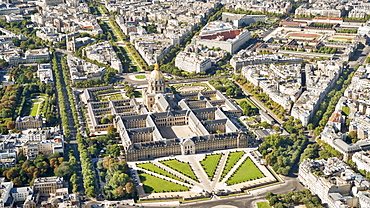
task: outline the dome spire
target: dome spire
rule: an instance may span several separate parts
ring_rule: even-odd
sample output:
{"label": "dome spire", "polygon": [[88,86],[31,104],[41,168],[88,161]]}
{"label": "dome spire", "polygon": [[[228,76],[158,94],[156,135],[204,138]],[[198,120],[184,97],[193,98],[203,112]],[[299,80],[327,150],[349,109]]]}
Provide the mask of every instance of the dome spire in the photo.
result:
{"label": "dome spire", "polygon": [[154,70],[159,71],[159,65],[157,61],[156,62],[154,65]]}

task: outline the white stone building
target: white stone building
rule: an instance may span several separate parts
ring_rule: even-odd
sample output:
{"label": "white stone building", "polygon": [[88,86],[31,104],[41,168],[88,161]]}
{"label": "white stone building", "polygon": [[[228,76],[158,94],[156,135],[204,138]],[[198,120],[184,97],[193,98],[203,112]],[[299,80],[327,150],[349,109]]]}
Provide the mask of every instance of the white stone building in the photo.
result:
{"label": "white stone building", "polygon": [[39,77],[40,81],[40,82],[48,84],[53,82],[53,75],[52,71],[51,64],[39,64],[38,67],[37,76]]}
{"label": "white stone building", "polygon": [[230,24],[218,21],[214,21],[216,22],[211,22],[206,25],[201,31],[199,35],[194,37],[192,41],[194,44],[206,46],[210,48],[219,48],[226,51],[230,53],[234,53],[238,51],[242,45],[246,43],[251,37],[250,31],[241,29],[237,29]]}

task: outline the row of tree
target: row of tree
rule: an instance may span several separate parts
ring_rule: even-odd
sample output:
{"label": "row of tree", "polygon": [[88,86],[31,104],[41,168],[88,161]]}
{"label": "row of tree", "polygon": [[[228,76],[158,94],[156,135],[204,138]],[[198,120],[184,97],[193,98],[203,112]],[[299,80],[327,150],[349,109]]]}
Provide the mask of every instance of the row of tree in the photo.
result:
{"label": "row of tree", "polygon": [[335,54],[333,53],[337,52],[337,48],[331,47],[320,47],[320,49],[318,50],[313,50],[312,52],[320,53],[331,54]]}
{"label": "row of tree", "polygon": [[283,119],[286,112],[284,108],[280,105],[272,100],[266,93],[264,93],[260,87],[256,86],[249,82],[246,78],[241,75],[237,75],[239,76],[233,74],[232,76],[234,80],[238,82],[245,89],[256,98],[262,102],[267,108],[271,109],[274,114],[277,115],[278,118]]}
{"label": "row of tree", "polygon": [[70,75],[69,70],[67,64],[67,59],[66,54],[62,59],[61,61],[63,77],[64,81],[66,86],[69,103],[74,121],[75,125],[75,128],[79,128],[79,122],[78,117],[75,100],[73,95],[73,91],[71,86]]}
{"label": "row of tree", "polygon": [[341,29],[336,31],[338,33],[346,33],[357,34],[358,29]]}
{"label": "row of tree", "polygon": [[334,24],[326,23],[315,23],[317,22],[313,23],[309,26],[323,28],[331,28],[335,25]]}
{"label": "row of tree", "polygon": [[[321,132],[332,114],[334,112],[336,104],[343,95],[345,90],[348,86],[349,85],[354,74],[354,72],[349,69],[346,69],[340,76],[333,88],[326,96],[322,103],[321,103],[319,108],[312,120],[312,123],[308,124],[307,129],[311,130],[314,129],[314,135],[318,136]],[[358,66],[355,67],[358,68]]]}
{"label": "row of tree", "polygon": [[61,73],[60,72],[58,64],[57,56],[54,48],[51,48],[52,56],[53,56],[52,61],[52,67],[55,77],[56,88],[58,95],[58,99],[60,114],[62,122],[63,129],[64,135],[67,139],[68,140],[69,140],[71,133],[70,135],[69,123],[66,106],[65,99],[63,92],[62,78],[63,78]]}
{"label": "row of tree", "polygon": [[15,114],[15,110],[19,101],[18,97],[19,98],[23,89],[22,86],[12,85],[14,86],[10,86],[2,87],[0,90],[0,98],[1,96],[0,103],[0,118],[9,118],[13,119],[13,118]]}
{"label": "row of tree", "polygon": [[335,157],[342,158],[343,156],[340,152],[334,149],[333,147],[321,140],[317,139],[317,143],[307,145],[307,147],[302,154],[301,157],[300,161],[304,161],[306,159],[327,159],[333,157]]}
{"label": "row of tree", "polygon": [[87,145],[84,140],[84,139],[80,133],[79,132],[76,136],[77,143],[78,145],[78,149],[80,156],[81,166],[82,170],[83,184],[85,190],[85,194],[90,197],[94,197],[96,196],[95,183],[94,178],[94,174],[92,169],[92,165],[90,155],[87,149]]}

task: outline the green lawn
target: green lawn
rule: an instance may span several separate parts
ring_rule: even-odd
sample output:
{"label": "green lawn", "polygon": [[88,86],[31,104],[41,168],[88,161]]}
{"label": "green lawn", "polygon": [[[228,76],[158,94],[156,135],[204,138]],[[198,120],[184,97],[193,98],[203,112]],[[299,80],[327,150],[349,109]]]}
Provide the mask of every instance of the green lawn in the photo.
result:
{"label": "green lawn", "polygon": [[37,116],[37,114],[39,107],[40,104],[38,102],[37,104],[33,103],[32,106],[30,116]]}
{"label": "green lawn", "polygon": [[145,79],[146,77],[146,75],[135,75],[135,78],[138,79]]}
{"label": "green lawn", "polygon": [[137,167],[153,172],[170,178],[183,182],[185,182],[184,180],[177,177],[178,176],[173,175],[170,173],[162,169],[151,163],[144,163],[140,164],[136,164]]}
{"label": "green lawn", "polygon": [[240,106],[240,104],[242,101],[246,101],[248,104],[252,106],[252,108],[257,108],[255,105],[246,98],[244,97],[236,97],[231,99],[235,100]]}
{"label": "green lawn", "polygon": [[268,202],[258,202],[257,204],[257,208],[271,208],[271,207]]}
{"label": "green lawn", "polygon": [[258,179],[264,177],[263,173],[262,173],[250,158],[248,157],[242,164],[234,173],[228,180],[226,183],[229,185],[232,185],[248,181]]}
{"label": "green lawn", "polygon": [[139,175],[141,182],[142,182],[145,193],[155,193],[168,192],[172,192],[187,191],[190,189],[189,188],[172,182],[155,177],[144,173],[140,173]]}
{"label": "green lawn", "polygon": [[161,161],[161,163],[171,168],[188,177],[196,181],[198,181],[198,180],[193,171],[188,163],[181,162],[175,159],[171,160],[163,161]]}
{"label": "green lawn", "polygon": [[346,40],[354,40],[352,38],[348,37],[333,37],[333,39]]}
{"label": "green lawn", "polygon": [[210,180],[211,179],[213,178],[218,165],[221,158],[222,154],[215,154],[211,155],[207,155],[200,163],[205,171]]}
{"label": "green lawn", "polygon": [[244,151],[239,151],[235,152],[229,153],[225,166],[223,170],[222,176],[221,176],[220,180],[222,180],[224,176],[228,175],[227,174],[234,166],[240,159],[245,153]]}
{"label": "green lawn", "polygon": [[36,116],[40,114],[40,111],[39,110],[43,101],[45,100],[42,99],[32,99],[31,102],[32,100],[32,105],[31,109],[30,116]]}
{"label": "green lawn", "polygon": [[123,98],[123,97],[121,93],[116,93],[118,94],[104,95],[99,95],[98,98],[99,101],[107,101],[122,100]]}

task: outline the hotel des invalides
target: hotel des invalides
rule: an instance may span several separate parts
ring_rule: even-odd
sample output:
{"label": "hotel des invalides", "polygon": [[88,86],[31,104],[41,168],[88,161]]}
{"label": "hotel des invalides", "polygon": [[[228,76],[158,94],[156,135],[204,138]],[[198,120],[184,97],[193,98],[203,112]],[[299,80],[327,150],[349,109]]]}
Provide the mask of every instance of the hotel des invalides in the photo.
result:
{"label": "hotel des invalides", "polygon": [[[105,131],[108,126],[114,125],[118,132],[123,145],[127,161],[132,161],[150,159],[164,156],[193,154],[215,150],[234,148],[243,148],[248,146],[248,139],[251,139],[251,135],[238,124],[237,117],[241,116],[242,112],[238,105],[224,95],[219,91],[208,91],[174,94],[166,86],[163,74],[159,70],[159,66],[156,64],[154,69],[147,78],[148,82],[148,87],[142,90],[143,97],[141,104],[135,98],[110,101],[97,101],[94,97],[95,92],[114,88],[109,86],[85,89],[81,97],[87,107],[88,116],[90,121],[89,127],[92,133],[100,131]],[[110,115],[115,115],[113,123],[103,124],[100,123],[101,119]]]}

